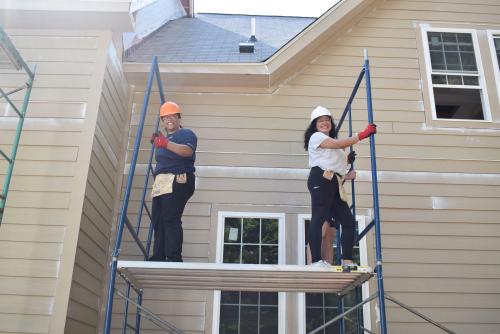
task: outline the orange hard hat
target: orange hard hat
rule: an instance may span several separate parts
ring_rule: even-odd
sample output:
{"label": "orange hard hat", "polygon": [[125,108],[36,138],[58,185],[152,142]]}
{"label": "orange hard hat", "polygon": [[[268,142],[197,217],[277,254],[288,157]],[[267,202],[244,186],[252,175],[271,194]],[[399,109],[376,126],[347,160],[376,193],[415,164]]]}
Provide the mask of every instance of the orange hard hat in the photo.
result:
{"label": "orange hard hat", "polygon": [[181,112],[181,108],[176,103],[171,101],[166,101],[160,108],[160,117],[171,115],[179,113],[180,114]]}

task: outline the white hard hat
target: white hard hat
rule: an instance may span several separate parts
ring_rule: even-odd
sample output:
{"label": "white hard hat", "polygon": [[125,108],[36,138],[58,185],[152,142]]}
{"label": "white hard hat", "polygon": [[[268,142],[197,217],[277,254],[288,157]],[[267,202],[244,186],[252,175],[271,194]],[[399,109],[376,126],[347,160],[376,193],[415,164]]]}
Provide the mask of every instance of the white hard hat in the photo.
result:
{"label": "white hard hat", "polygon": [[311,113],[311,117],[310,121],[312,122],[315,119],[321,116],[325,116],[326,115],[332,117],[331,112],[326,108],[322,106],[317,106]]}

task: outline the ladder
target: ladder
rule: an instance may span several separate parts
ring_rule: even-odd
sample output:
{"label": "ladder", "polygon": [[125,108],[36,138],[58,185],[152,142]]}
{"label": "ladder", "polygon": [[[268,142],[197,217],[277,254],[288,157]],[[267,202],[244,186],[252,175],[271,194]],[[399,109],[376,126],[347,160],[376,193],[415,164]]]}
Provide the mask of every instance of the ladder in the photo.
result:
{"label": "ladder", "polygon": [[[344,318],[351,313],[358,312],[358,320],[361,307],[372,300],[378,300],[380,330],[380,334],[387,334],[385,298],[393,302],[450,334],[455,333],[386,294],[384,288],[382,265],[382,252],[378,196],[378,187],[375,144],[375,136],[370,136],[370,152],[373,206],[373,220],[356,236],[356,244],[373,228],[375,236],[376,257],[374,272],[369,268],[360,268],[351,272],[344,272],[340,266],[327,269],[301,265],[269,265],[201,263],[145,262],[149,255],[153,231],[151,225],[145,244],[138,237],[144,210],[151,220],[151,212],[145,202],[146,193],[152,172],[153,146],[150,154],[135,227],[127,216],[127,212],[135,169],[152,86],[156,76],[161,104],[165,101],[156,55],[152,60],[139,122],[117,229],[115,244],[110,265],[104,334],[111,333],[114,294],[125,300],[124,315],[122,325],[122,334],[131,328],[136,333],[140,333],[142,314],[168,333],[183,333],[178,328],[153,314],[142,306],[143,291],[147,288],[171,288],[201,290],[254,291],[283,292],[319,292],[336,293],[341,297],[349,291],[358,287],[372,277],[376,275],[377,291],[363,301],[358,292],[356,304],[344,313],[342,298],[339,298],[339,315],[309,333],[315,334],[339,320],[339,333],[345,334]],[[351,109],[353,101],[362,82],[365,78],[368,122],[373,124],[373,115],[369,64],[367,51],[365,50],[363,66],[336,130],[340,129],[346,117],[349,116],[349,135],[352,135]],[[122,239],[125,228],[129,231],[144,257],[144,261],[125,261],[119,260]],[[137,308],[135,325],[128,324],[128,313],[129,303]],[[117,276],[121,277],[125,283],[126,289],[125,294],[116,287]],[[355,216],[355,187],[352,179],[352,209]],[[357,333],[374,333],[366,329],[359,320]],[[132,289],[136,294],[136,300],[129,296]],[[159,128],[159,118],[157,116],[155,131]]]}
{"label": "ladder", "polygon": [[[0,69],[5,69],[18,72],[22,70],[27,74],[27,81],[21,86],[8,91],[0,88],[0,99],[4,99],[15,113],[18,118],[16,129],[10,152],[8,153],[0,149],[0,155],[7,163],[7,169],[0,196],[0,226],[3,218],[10,184],[21,134],[35,75],[35,69],[32,71],[27,65],[1,26],[0,27]],[[24,98],[22,104],[19,108],[10,96],[25,89]]]}

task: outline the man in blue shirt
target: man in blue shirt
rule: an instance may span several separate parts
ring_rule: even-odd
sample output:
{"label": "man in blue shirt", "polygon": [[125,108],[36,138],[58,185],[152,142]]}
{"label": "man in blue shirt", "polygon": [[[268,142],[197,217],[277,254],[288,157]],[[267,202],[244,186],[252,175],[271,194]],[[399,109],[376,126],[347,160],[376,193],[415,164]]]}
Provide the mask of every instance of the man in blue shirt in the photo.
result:
{"label": "man in blue shirt", "polygon": [[155,181],[153,185],[152,196],[152,221],[154,232],[154,241],[153,254],[148,260],[153,261],[182,262],[182,254],[183,232],[181,219],[186,203],[193,194],[195,186],[195,169],[194,165],[196,157],[197,137],[193,131],[181,127],[181,109],[176,103],[169,101],[161,105],[160,112],[161,125],[165,128],[167,134],[166,138],[161,132],[153,134],[151,140],[156,148],[155,157],[157,162],[154,174]]}

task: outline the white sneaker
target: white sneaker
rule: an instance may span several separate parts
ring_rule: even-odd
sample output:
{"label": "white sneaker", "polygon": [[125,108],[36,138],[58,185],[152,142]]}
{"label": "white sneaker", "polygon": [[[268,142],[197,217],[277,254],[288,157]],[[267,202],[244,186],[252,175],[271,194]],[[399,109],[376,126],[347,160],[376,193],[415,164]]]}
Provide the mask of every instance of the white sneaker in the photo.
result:
{"label": "white sneaker", "polygon": [[328,269],[332,268],[331,267],[331,265],[325,261],[323,260],[319,260],[319,261],[312,263],[311,266],[315,268]]}

